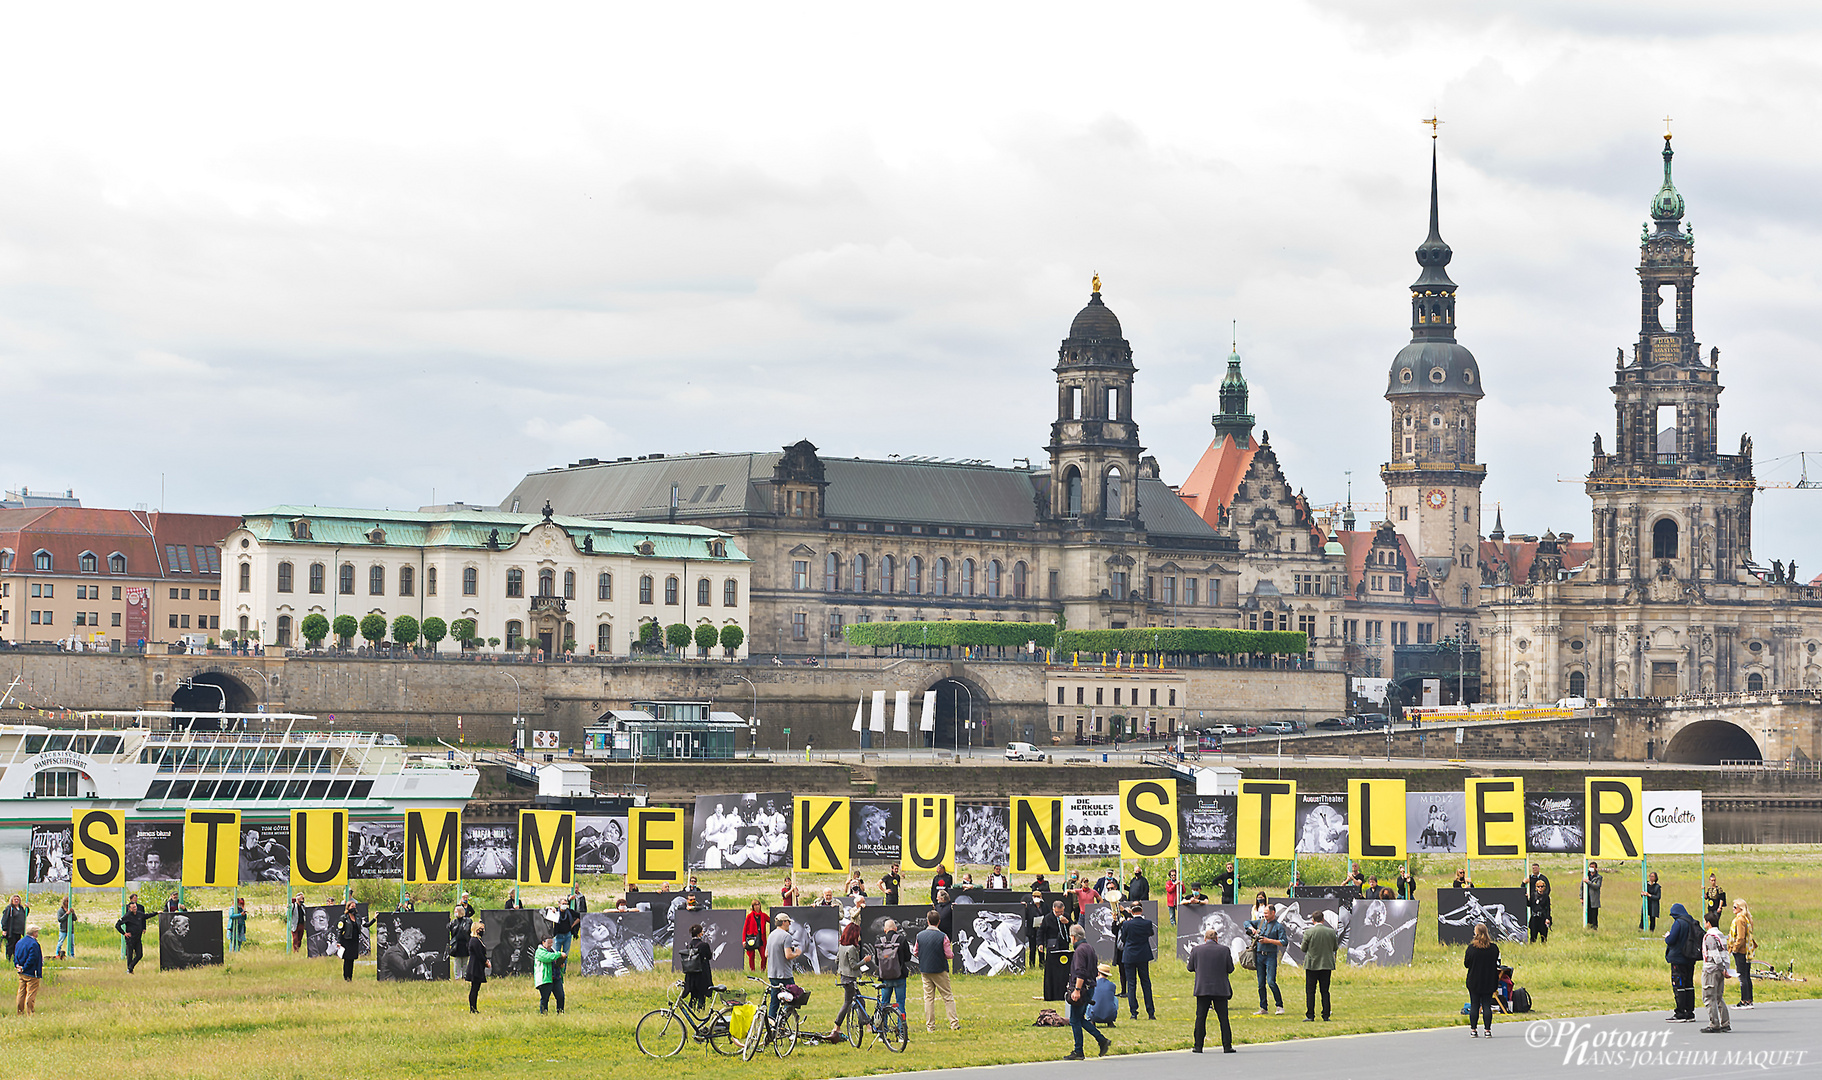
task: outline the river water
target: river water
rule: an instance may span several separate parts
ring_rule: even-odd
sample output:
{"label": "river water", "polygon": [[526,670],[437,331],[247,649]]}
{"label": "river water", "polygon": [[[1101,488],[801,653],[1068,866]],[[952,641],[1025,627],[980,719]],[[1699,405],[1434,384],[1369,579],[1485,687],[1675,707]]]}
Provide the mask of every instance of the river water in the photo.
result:
{"label": "river water", "polygon": [[1705,809],[1703,816],[1704,842],[1710,844],[1822,844],[1822,809],[1765,808],[1750,810],[1727,810]]}

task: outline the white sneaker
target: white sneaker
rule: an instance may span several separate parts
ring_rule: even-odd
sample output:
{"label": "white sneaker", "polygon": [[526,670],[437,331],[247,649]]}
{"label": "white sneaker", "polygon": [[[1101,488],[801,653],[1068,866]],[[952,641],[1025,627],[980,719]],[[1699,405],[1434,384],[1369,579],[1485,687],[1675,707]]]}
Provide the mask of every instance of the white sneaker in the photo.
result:
{"label": "white sneaker", "polygon": [[1285,1008],[1281,1005],[1276,1008],[1276,1015],[1283,1015],[1285,1012]]}
{"label": "white sneaker", "polygon": [[1255,1010],[1252,1015],[1259,1016],[1267,1015],[1267,1010],[1262,1007]]}

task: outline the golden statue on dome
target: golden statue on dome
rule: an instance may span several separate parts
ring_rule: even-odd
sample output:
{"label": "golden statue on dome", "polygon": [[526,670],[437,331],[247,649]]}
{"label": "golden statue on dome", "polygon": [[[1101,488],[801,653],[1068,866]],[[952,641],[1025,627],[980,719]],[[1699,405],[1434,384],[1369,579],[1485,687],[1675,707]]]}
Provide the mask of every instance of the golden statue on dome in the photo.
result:
{"label": "golden statue on dome", "polygon": [[1101,291],[1101,280],[1099,277],[1098,273],[1093,275],[1092,282],[1092,292],[1098,295]]}

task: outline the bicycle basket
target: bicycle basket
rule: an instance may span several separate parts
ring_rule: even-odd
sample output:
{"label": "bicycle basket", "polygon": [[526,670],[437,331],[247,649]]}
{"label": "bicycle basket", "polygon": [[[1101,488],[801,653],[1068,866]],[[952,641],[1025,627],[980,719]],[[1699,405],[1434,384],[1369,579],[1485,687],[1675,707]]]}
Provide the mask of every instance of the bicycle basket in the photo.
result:
{"label": "bicycle basket", "polygon": [[729,1034],[737,1041],[745,1039],[756,1015],[756,1006],[752,1004],[742,1004],[732,1008],[728,1015]]}

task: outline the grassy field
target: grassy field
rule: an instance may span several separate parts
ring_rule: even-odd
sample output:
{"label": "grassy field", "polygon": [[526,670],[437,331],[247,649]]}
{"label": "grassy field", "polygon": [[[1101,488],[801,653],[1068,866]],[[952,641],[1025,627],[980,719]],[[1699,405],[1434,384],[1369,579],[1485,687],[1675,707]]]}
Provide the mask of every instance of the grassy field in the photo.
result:
{"label": "grassy field", "polygon": [[[379,984],[370,963],[360,965],[353,985],[341,982],[339,963],[286,956],[283,924],[275,914],[252,919],[249,947],[216,969],[158,972],[155,934],[138,974],[127,976],[112,929],[114,897],[88,895],[78,901],[84,919],[76,961],[49,963],[36,1018],[0,1022],[0,1060],[38,1065],[66,1080],[135,1075],[240,1078],[434,1076],[483,1071],[491,1078],[549,1075],[583,1065],[592,1075],[810,1078],[1059,1058],[1070,1049],[1068,1030],[1029,1027],[1041,1006],[1037,976],[956,979],[964,1030],[924,1033],[917,980],[911,983],[912,1042],[905,1055],[840,1046],[802,1047],[786,1061],[718,1059],[697,1046],[661,1063],[642,1057],[632,1043],[632,1027],[674,981],[667,971],[613,980],[569,978],[567,1014],[539,1016],[530,979],[497,979],[483,988],[480,1017],[466,1013],[465,984]],[[1544,1017],[1670,1007],[1662,943],[1635,930],[1636,907],[1628,902],[1637,864],[1609,866],[1603,927],[1596,935],[1568,925],[1580,860],[1544,860],[1558,897],[1558,930],[1548,946],[1507,946],[1505,953]],[[1454,865],[1432,858],[1420,866],[1424,905],[1415,964],[1407,968],[1363,968],[1336,973],[1334,1023],[1303,1024],[1301,974],[1286,973],[1287,1015],[1254,1018],[1251,980],[1238,983],[1236,1038],[1239,1043],[1459,1024],[1464,994],[1459,950],[1435,942],[1432,888],[1446,883]],[[1822,976],[1822,941],[1817,934],[1822,848],[1742,848],[1710,852],[1707,863],[1732,896],[1745,896],[1754,908],[1761,958]],[[1111,1032],[1115,1054],[1187,1047],[1194,1010],[1187,975],[1168,958],[1153,967],[1160,1020],[1121,1021]],[[774,895],[779,874],[728,872],[704,877],[720,908]],[[1654,860],[1665,887],[1665,902],[1697,906],[1698,861],[1692,857]],[[811,978],[806,1026],[829,1023],[842,997],[832,977]],[[1759,1001],[1822,996],[1818,982],[1759,984]],[[1519,884],[1521,864],[1475,864],[1478,884]],[[256,908],[279,911],[283,894],[276,886],[247,893]],[[1341,867],[1305,860],[1304,881],[1334,880]],[[32,920],[51,927],[55,900],[39,896]],[[228,896],[191,892],[190,907],[224,906]],[[597,908],[619,882],[585,883]],[[360,883],[376,902],[397,890]],[[1173,957],[1171,928],[1165,926],[1161,952]],[[555,898],[529,891],[527,902]],[[54,951],[54,931],[40,938]]]}

